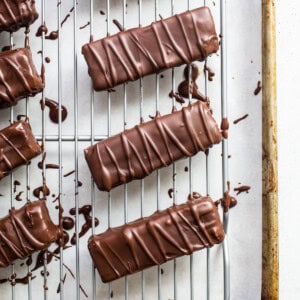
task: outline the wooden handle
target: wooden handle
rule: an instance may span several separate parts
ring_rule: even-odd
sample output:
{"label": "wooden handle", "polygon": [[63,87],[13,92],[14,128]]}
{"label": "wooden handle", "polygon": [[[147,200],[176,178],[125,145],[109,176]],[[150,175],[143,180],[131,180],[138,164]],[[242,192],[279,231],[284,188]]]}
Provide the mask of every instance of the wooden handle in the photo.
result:
{"label": "wooden handle", "polygon": [[262,260],[262,285],[261,300],[276,300],[279,298],[278,289],[278,185],[277,146],[277,110],[276,87],[276,44],[275,21],[275,0],[262,0],[262,98],[262,149],[263,153],[262,166]]}

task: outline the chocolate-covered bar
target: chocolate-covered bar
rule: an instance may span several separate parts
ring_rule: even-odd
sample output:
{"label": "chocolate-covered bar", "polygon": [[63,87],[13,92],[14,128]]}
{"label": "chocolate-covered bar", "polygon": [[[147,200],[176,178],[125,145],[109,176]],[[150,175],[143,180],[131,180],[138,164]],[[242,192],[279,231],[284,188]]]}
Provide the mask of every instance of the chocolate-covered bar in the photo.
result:
{"label": "chocolate-covered bar", "polygon": [[27,96],[32,96],[42,91],[44,86],[41,76],[39,76],[35,68],[30,50],[27,48],[20,48],[22,49],[11,50],[0,53],[0,108],[3,108],[15,105],[18,100]]}
{"label": "chocolate-covered bar", "polygon": [[33,202],[29,202],[20,209],[11,208],[8,216],[0,220],[0,267],[6,267],[12,262],[17,259],[23,259],[35,252],[46,248],[53,242],[57,240],[59,231],[57,226],[52,222],[44,199]]}
{"label": "chocolate-covered bar", "polygon": [[98,91],[112,88],[117,85],[129,81],[133,81],[143,76],[160,72],[168,68],[190,63],[196,60],[203,60],[209,55],[216,52],[219,46],[214,23],[211,13],[208,7],[202,7],[179,14],[166,19],[159,20],[146,27],[139,27],[124,31],[97,41],[91,42],[83,46],[82,51],[88,65],[90,77],[92,77],[94,89]]}
{"label": "chocolate-covered bar", "polygon": [[111,228],[101,234],[92,236],[89,240],[88,245],[89,250],[103,282],[108,282],[129,274],[135,273],[151,266],[158,265],[177,257],[190,254],[197,250],[209,247],[222,242],[224,238],[224,232],[215,203],[208,197],[201,197],[198,193],[194,193],[185,204],[175,205],[163,211],[158,211],[149,217],[139,219],[135,221],[116,228]]}
{"label": "chocolate-covered bar", "polygon": [[38,14],[35,7],[35,0],[0,0],[0,32],[3,31],[13,32],[17,31],[20,27],[26,27],[33,23],[38,17]]}
{"label": "chocolate-covered bar", "polygon": [[170,114],[162,116],[157,115],[154,120],[143,123],[121,133],[99,142],[85,150],[85,156],[95,182],[100,190],[109,191],[114,187],[123,183],[127,183],[135,179],[141,179],[149,175],[152,171],[162,167],[167,166],[179,159],[185,157],[191,157],[200,151],[204,151],[212,145],[220,142],[222,137],[218,126],[213,118],[208,104],[205,102],[198,101]]}
{"label": "chocolate-covered bar", "polygon": [[28,121],[17,121],[8,127],[0,131],[0,179],[7,175],[14,169],[19,166],[23,164],[28,164],[31,159],[41,153],[41,148],[32,133],[30,125]]}

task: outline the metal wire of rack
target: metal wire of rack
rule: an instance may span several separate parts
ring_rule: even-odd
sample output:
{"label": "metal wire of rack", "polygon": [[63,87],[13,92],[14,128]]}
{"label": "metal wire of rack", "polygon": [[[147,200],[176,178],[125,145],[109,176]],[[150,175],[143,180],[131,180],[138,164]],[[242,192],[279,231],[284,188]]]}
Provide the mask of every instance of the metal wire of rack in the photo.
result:
{"label": "metal wire of rack", "polygon": [[[114,98],[110,92],[102,93],[101,98],[94,92],[90,80],[88,89],[89,97],[89,134],[80,132],[80,117],[79,90],[80,86],[79,73],[79,44],[78,32],[80,11],[79,7],[80,1],[72,0],[73,67],[74,74],[73,79],[74,103],[73,101],[72,132],[65,133],[60,114],[57,131],[48,132],[45,111],[42,112],[41,123],[41,133],[36,135],[38,140],[43,143],[45,153],[49,144],[56,146],[57,157],[59,166],[57,178],[58,194],[63,205],[66,203],[66,194],[69,188],[65,186],[63,182],[64,148],[66,144],[73,144],[72,164],[75,171],[73,189],[74,205],[76,209],[75,221],[76,242],[74,259],[75,275],[75,286],[72,291],[65,287],[65,267],[66,253],[61,249],[58,270],[60,293],[56,296],[48,288],[50,284],[48,276],[47,254],[44,258],[43,279],[43,299],[63,299],[75,296],[77,300],[85,298],[82,292],[82,281],[86,275],[91,281],[87,292],[90,299],[105,299],[104,293],[107,299],[146,299],[149,291],[146,271],[141,272],[135,279],[140,278],[139,291],[132,293],[131,289],[132,285],[127,276],[122,284],[109,283],[107,286],[100,283],[94,267],[91,261],[89,267],[83,270],[81,262],[84,245],[79,238],[80,224],[79,210],[81,197],[79,195],[79,158],[83,145],[88,146],[113,134],[112,121],[112,102]],[[227,118],[227,109],[226,20],[226,1],[220,1],[220,32],[222,33],[220,57],[221,81],[221,118]],[[110,192],[105,195],[97,191],[91,179],[85,197],[89,197],[92,208],[92,220],[96,219],[100,204],[95,198],[102,197],[101,202],[107,201],[106,205],[101,205],[101,209],[106,206],[107,221],[103,228],[113,226],[112,218],[114,193]],[[64,91],[63,62],[62,51],[65,46],[59,34],[56,51],[57,61],[57,98],[60,111],[63,104]],[[223,299],[230,300],[230,267],[227,234],[222,248],[223,254]],[[105,0],[105,7],[106,12],[105,29],[107,36],[111,31],[111,14],[112,6],[119,6],[122,18],[122,24],[125,29],[128,21],[127,8],[127,0],[122,0],[121,4],[111,3],[111,0]],[[145,106],[145,97],[149,98],[147,87],[143,78],[136,83],[138,94],[138,111],[139,119],[144,119],[149,112]],[[173,286],[170,298],[177,300],[183,299],[179,290],[179,273],[182,268],[179,261],[175,260],[170,265],[173,274],[170,286]],[[199,299],[196,295],[195,273],[197,260],[191,255],[189,261],[189,293],[185,299]],[[128,85],[124,84],[117,94],[123,98],[122,119],[123,126],[119,130],[126,129],[129,123],[128,90]],[[209,248],[206,252],[206,289],[204,293],[208,300],[213,299],[211,292],[212,288],[212,261],[211,252]],[[227,140],[222,141],[222,180],[223,194],[226,190],[228,178],[228,149]],[[134,189],[139,190],[139,215],[143,218],[147,213],[145,202],[147,182],[143,178]],[[178,163],[174,163],[170,168],[172,175],[172,187],[174,191],[172,203],[180,203],[177,191],[180,185],[180,180],[177,175],[179,171]],[[208,196],[211,192],[210,186],[211,176],[211,156],[207,154],[204,158],[205,164],[205,179],[196,177],[196,181],[205,181],[205,191]],[[98,100],[106,102],[105,107],[106,133],[98,133],[96,127],[96,119],[103,117],[97,111]],[[95,5],[95,0],[90,0],[88,9],[89,13],[89,37],[95,37],[95,14],[99,8],[99,4]],[[156,275],[151,275],[152,279],[156,277],[157,282],[154,286],[157,290],[155,298],[160,299],[165,299],[163,295],[163,268],[158,265]],[[162,180],[161,171],[157,170],[155,179],[156,199],[156,210],[163,207],[161,197]],[[129,214],[129,185],[123,185],[123,223],[130,221]],[[193,157],[188,162],[188,193],[198,188],[194,183],[196,175]],[[160,75],[155,75],[153,92],[155,101],[155,111],[159,111],[161,107],[160,94]],[[139,0],[136,8],[138,25],[143,25],[145,12],[144,7],[146,0]],[[56,19],[57,27],[61,30],[63,1],[57,0],[56,7],[57,18]],[[46,15],[46,7],[51,3],[40,0],[40,24],[47,22]],[[29,276],[27,291],[27,299],[37,299],[35,295],[36,287]],[[177,75],[181,70],[171,69],[169,86],[175,91]],[[152,19],[159,19],[160,1],[154,0]],[[41,38],[41,60],[43,65],[45,57],[45,32]],[[31,180],[30,170],[34,167],[26,166],[26,186],[30,186]],[[11,193],[11,206],[15,205],[14,201],[13,188],[14,175],[10,176]],[[228,213],[223,213],[223,220],[225,232],[227,232],[229,217]],[[205,94],[209,95],[208,79],[205,74],[202,84],[205,89]],[[11,293],[11,299],[20,299],[16,294],[17,286],[12,284]],[[25,105],[25,114],[32,120],[28,99]],[[176,13],[174,0],[170,0],[170,16]],[[99,232],[92,221],[92,234]],[[187,0],[186,9],[192,9],[191,0]],[[10,120],[15,119],[13,107],[10,112]],[[48,178],[44,160],[42,172]],[[10,44],[14,46],[14,36],[10,35]],[[124,291],[117,295],[116,290],[123,287]],[[29,189],[26,189],[26,199],[30,198]],[[45,101],[47,90],[42,95],[42,101]],[[12,264],[11,275],[15,274],[15,268]],[[91,270],[89,275],[85,274],[87,269]],[[171,105],[176,106],[174,97]],[[26,272],[30,272],[29,265]],[[207,5],[205,0],[202,4]]]}

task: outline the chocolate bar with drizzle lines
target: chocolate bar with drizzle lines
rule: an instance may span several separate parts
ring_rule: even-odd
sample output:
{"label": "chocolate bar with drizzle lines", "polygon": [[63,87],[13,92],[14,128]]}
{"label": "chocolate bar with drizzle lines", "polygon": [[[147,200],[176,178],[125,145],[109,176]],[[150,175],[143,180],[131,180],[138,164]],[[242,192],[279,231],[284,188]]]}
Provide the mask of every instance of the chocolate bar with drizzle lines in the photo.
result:
{"label": "chocolate bar with drizzle lines", "polygon": [[194,61],[199,60],[203,61],[211,54],[217,52],[219,45],[214,23],[211,13],[208,7],[201,7],[164,19],[157,21],[146,27],[139,27],[123,31],[119,33],[87,44],[83,46],[82,52],[87,62],[89,73],[93,81],[94,90],[99,91],[113,88],[115,86],[128,81],[133,81],[144,76],[151,74],[158,73],[168,68],[179,66],[183,64],[188,64]]}
{"label": "chocolate bar with drizzle lines", "polygon": [[45,200],[38,200],[38,201],[26,203],[23,207],[19,209],[11,208],[9,215],[0,220],[0,267],[5,267],[17,259],[23,259],[30,255],[36,251],[46,249],[50,244],[58,239],[59,233],[59,228],[52,221],[49,215]]}
{"label": "chocolate bar with drizzle lines", "polygon": [[167,166],[180,159],[186,157],[191,157],[200,151],[204,151],[211,146],[220,142],[222,138],[221,132],[216,122],[212,116],[209,104],[205,102],[198,101],[170,114],[162,116],[158,114],[155,119],[138,125],[133,128],[99,142],[85,150],[85,156],[95,182],[100,190],[109,191],[114,187],[131,181],[135,179],[141,179],[147,176],[153,171],[159,168]]}
{"label": "chocolate bar with drizzle lines", "polygon": [[23,27],[27,27],[33,23],[38,17],[38,14],[35,7],[35,0],[0,0],[0,32],[3,31],[14,32]]}
{"label": "chocolate bar with drizzle lines", "polygon": [[101,277],[103,282],[108,282],[119,278],[145,269],[151,266],[158,265],[180,256],[187,255],[201,249],[211,247],[222,242],[224,238],[224,233],[222,224],[220,220],[217,208],[215,204],[210,197],[202,197],[197,193],[193,193],[185,204],[175,205],[165,210],[156,212],[149,217],[139,219],[116,228],[110,228],[105,232],[101,234],[92,236],[89,240],[88,247],[91,255]]}
{"label": "chocolate bar with drizzle lines", "polygon": [[29,48],[19,48],[21,49],[10,50],[0,53],[0,108],[4,108],[18,104],[17,101],[28,96],[33,96],[43,90],[44,84],[41,76],[37,72],[33,62],[31,53]]}
{"label": "chocolate bar with drizzle lines", "polygon": [[30,124],[28,120],[24,121],[19,121],[15,122],[8,127],[0,131],[0,179],[9,174],[14,169],[21,165],[25,164],[29,164],[30,160],[41,153],[41,148],[32,133]]}

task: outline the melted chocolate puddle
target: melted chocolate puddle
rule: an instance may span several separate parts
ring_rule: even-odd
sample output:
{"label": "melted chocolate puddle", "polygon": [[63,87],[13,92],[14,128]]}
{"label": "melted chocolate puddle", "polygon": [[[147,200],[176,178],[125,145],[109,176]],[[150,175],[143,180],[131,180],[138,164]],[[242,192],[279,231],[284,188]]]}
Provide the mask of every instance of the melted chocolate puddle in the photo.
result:
{"label": "melted chocolate puddle", "polygon": [[[85,222],[82,226],[81,230],[78,235],[79,237],[79,238],[85,235],[92,226],[92,215],[91,217],[92,206],[90,205],[85,205],[78,209],[78,213],[83,215],[85,220]],[[76,233],[74,233],[71,239],[71,244],[74,245],[76,244]],[[72,208],[71,210],[70,208],[70,215],[76,215],[76,208]],[[97,226],[99,225],[99,221],[96,217],[94,221],[95,222],[95,226]]]}

